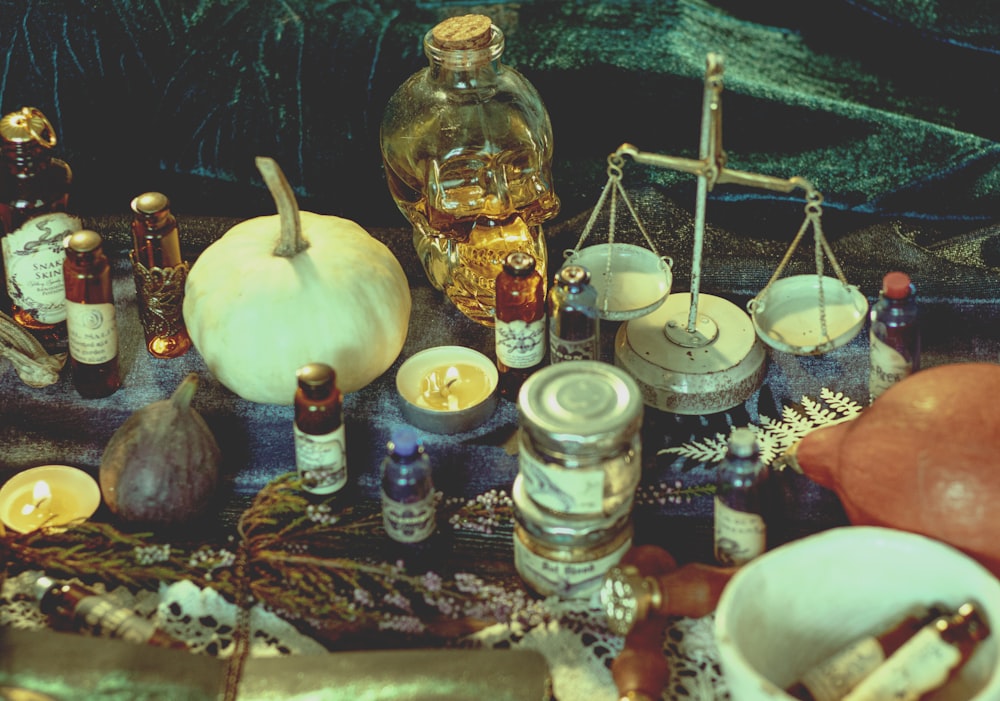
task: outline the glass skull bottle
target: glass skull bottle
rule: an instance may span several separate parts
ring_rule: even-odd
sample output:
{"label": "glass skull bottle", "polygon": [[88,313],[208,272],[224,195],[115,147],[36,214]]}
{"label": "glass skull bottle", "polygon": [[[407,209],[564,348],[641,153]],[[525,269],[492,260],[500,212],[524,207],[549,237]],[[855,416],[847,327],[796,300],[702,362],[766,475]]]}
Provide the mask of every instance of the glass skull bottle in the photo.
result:
{"label": "glass skull bottle", "polygon": [[423,45],[430,65],[409,78],[390,99],[381,125],[381,148],[388,185],[395,203],[413,226],[414,245],[430,282],[449,297],[466,316],[488,327],[494,324],[495,280],[508,253],[519,250],[533,255],[542,278],[546,276],[546,248],[541,224],[557,214],[560,206],[551,181],[552,137],[550,120],[538,93],[524,77],[499,61],[504,49],[504,34],[483,15],[466,15],[445,20],[426,34]]}

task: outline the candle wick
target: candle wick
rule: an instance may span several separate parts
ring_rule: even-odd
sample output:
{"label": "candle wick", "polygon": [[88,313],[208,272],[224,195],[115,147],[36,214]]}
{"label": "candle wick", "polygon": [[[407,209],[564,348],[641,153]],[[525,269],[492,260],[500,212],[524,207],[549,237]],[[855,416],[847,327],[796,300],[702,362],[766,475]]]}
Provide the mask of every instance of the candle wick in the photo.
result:
{"label": "candle wick", "polygon": [[453,378],[445,381],[442,387],[440,388],[439,393],[443,398],[450,398],[451,394],[451,389],[452,385],[456,383],[459,378]]}

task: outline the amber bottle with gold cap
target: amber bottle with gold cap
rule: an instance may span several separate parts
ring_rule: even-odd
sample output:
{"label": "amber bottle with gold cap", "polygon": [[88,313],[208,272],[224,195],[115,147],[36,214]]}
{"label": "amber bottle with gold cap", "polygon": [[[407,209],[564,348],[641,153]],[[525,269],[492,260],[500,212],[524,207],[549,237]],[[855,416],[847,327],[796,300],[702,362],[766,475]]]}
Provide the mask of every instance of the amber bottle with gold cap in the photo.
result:
{"label": "amber bottle with gold cap", "polygon": [[66,297],[67,331],[73,384],[81,396],[87,398],[105,397],[115,392],[120,386],[117,321],[112,289],[109,261],[103,251],[101,236],[92,230],[80,230],[67,238],[63,273]]}
{"label": "amber bottle with gold cap", "polygon": [[42,112],[32,107],[25,107],[0,118],[0,227],[5,287],[8,299],[4,300],[16,322],[32,331],[47,345],[65,340],[66,309],[62,275],[63,243],[67,236],[81,228],[80,220],[66,213],[72,176],[71,168],[63,161],[52,156],[57,140],[53,127]]}
{"label": "amber bottle with gold cap", "polygon": [[389,191],[401,212],[412,223],[415,248],[431,284],[444,292],[466,316],[488,327],[494,323],[494,283],[506,254],[519,250],[533,255],[540,274],[546,276],[546,246],[541,225],[558,214],[560,203],[553,189],[551,167],[553,148],[551,124],[540,95],[524,76],[500,61],[505,45],[504,33],[486,15],[470,14],[447,18],[426,33],[423,43],[429,65],[406,80],[387,103],[379,136]]}
{"label": "amber bottle with gold cap", "polygon": [[183,320],[182,309],[185,283],[189,267],[182,257],[177,221],[171,211],[169,199],[160,192],[148,192],[135,197],[131,203],[133,218],[131,227],[133,242],[130,258],[133,269],[140,318],[144,329],[147,349],[156,358],[174,358],[184,355],[191,347],[192,343]]}
{"label": "amber bottle with gold cap", "polygon": [[546,347],[546,303],[545,280],[537,269],[534,257],[530,253],[514,251],[505,257],[502,269],[496,280],[496,316],[494,332],[496,357],[501,395],[515,402],[523,382],[543,364]]}
{"label": "amber bottle with gold cap", "polygon": [[336,374],[333,368],[323,363],[304,364],[297,372],[297,387],[294,399],[294,430],[296,465],[304,489],[315,494],[330,494],[341,490],[347,482],[346,444],[343,417],[342,395],[336,384]]}

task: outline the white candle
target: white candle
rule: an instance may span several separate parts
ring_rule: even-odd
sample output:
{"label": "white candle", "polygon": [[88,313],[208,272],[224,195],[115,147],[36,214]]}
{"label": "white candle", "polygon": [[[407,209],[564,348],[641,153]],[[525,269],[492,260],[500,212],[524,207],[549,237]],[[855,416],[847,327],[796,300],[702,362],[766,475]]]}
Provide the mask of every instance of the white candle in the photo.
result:
{"label": "white candle", "polygon": [[29,469],[17,474],[0,488],[0,518],[7,527],[17,532],[26,533],[42,527],[64,527],[89,518],[96,510],[100,503],[100,491],[94,479],[84,471],[68,466],[49,465]]}
{"label": "white candle", "polygon": [[396,378],[397,390],[402,398],[404,415],[411,424],[419,428],[440,433],[454,433],[468,430],[484,422],[495,411],[498,373],[494,362],[483,354],[464,346],[441,346],[419,351],[401,365]]}

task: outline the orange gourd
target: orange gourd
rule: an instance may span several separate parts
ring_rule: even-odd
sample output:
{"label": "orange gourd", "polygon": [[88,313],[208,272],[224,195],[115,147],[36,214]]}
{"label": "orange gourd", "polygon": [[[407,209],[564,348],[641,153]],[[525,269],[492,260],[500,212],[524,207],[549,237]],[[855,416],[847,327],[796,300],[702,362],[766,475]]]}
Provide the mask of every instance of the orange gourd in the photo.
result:
{"label": "orange gourd", "polygon": [[808,477],[837,493],[852,524],[886,526],[930,536],[963,550],[1000,575],[1000,521],[993,512],[1000,498],[1000,411],[995,403],[1000,395],[1000,365],[981,363],[944,365],[922,370],[890,388],[854,420],[823,427],[807,434],[796,446],[791,457]]}

